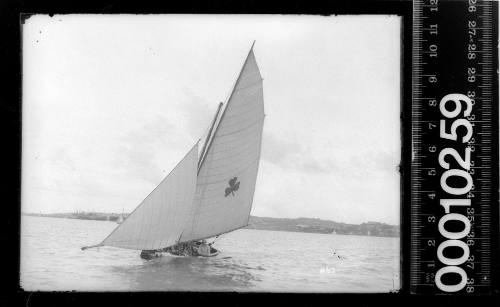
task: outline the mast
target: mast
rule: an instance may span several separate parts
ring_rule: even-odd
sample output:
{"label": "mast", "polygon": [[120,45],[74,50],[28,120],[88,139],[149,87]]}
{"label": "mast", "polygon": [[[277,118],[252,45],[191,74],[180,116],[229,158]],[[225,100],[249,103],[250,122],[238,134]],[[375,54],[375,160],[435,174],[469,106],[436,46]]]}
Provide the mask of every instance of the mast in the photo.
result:
{"label": "mast", "polygon": [[[247,56],[241,68],[237,78],[234,84],[230,95],[228,99],[225,107],[220,119],[219,124],[223,119],[230,102],[235,90],[237,84],[241,77],[241,74],[248,60],[248,58],[253,49],[255,42],[255,40],[254,40],[249,51],[248,50]],[[200,161],[198,167],[198,174],[205,160],[205,154]],[[219,126],[218,124],[213,134],[215,136],[218,130]],[[206,150],[206,152],[208,152],[212,144],[212,142],[211,141]]]}
{"label": "mast", "polygon": [[198,157],[198,141],[184,157],[170,172],[127,217],[124,221],[120,224],[99,244],[82,248],[83,250],[104,245],[132,249],[154,249],[163,248],[175,244],[176,239],[182,232],[184,226],[183,222],[191,208],[196,187],[196,176]]}
{"label": "mast", "polygon": [[[204,152],[198,166],[197,187],[189,225],[185,229],[178,242],[192,241],[215,236],[247,226],[255,189],[262,135],[262,123],[264,115],[263,103],[262,79],[253,52],[253,42],[226,100],[224,108],[218,116]],[[229,182],[236,181],[240,192],[229,197],[224,196],[227,191]]]}
{"label": "mast", "polygon": [[217,110],[215,115],[213,119],[208,133],[201,152],[200,157],[198,164],[198,170],[199,170],[201,166],[201,162],[203,159],[205,151],[210,140],[211,134],[221,109],[223,104],[223,102],[220,102]]}

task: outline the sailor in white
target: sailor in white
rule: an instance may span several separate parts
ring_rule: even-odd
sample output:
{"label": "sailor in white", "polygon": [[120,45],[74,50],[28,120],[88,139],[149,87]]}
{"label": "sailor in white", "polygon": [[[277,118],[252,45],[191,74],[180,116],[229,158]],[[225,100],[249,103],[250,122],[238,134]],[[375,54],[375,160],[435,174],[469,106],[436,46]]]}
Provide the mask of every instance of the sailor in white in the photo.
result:
{"label": "sailor in white", "polygon": [[210,254],[210,248],[209,244],[207,244],[205,240],[202,240],[202,241],[198,248],[198,253],[203,256],[209,256]]}

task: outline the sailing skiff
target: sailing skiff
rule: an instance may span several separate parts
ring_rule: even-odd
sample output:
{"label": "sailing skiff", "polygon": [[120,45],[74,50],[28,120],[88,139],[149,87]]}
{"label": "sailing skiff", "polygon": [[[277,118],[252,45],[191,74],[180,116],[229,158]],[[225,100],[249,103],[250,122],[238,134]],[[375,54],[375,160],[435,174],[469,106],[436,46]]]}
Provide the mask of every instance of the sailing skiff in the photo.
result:
{"label": "sailing skiff", "polygon": [[134,211],[99,244],[82,248],[82,250],[93,247],[108,246],[130,249],[142,250],[141,257],[148,259],[158,256],[160,252],[166,251],[174,254],[179,246],[190,246],[195,252],[188,255],[213,256],[219,252],[209,244],[209,252],[201,252],[200,245],[207,246],[205,240],[242,228],[248,225],[254,194],[260,158],[264,118],[263,81],[254,56],[252,45],[225,105],[220,103],[201,151],[198,148],[199,140],[186,155],[149,195],[138,205]]}

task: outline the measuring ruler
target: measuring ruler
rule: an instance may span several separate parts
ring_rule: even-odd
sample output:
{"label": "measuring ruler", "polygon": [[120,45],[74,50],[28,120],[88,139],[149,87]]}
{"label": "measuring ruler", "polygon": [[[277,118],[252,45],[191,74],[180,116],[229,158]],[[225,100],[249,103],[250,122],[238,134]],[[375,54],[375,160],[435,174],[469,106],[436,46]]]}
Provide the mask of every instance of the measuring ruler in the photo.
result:
{"label": "measuring ruler", "polygon": [[493,293],[498,284],[494,273],[498,270],[498,176],[498,78],[496,73],[498,66],[498,3],[478,0],[453,1],[431,0],[415,0],[413,7],[412,93],[412,137],[410,231],[410,264],[409,285],[411,293],[430,294],[440,293],[485,294]]}

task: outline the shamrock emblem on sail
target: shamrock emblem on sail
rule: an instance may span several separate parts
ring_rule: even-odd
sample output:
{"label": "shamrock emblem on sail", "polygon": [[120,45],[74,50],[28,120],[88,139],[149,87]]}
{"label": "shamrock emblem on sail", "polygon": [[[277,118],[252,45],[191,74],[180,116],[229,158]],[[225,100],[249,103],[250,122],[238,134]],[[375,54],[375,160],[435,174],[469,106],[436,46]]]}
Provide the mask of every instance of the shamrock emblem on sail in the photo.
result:
{"label": "shamrock emblem on sail", "polygon": [[229,196],[229,194],[232,194],[234,197],[234,192],[238,190],[240,182],[238,180],[237,182],[237,177],[235,177],[229,180],[229,187],[225,189],[225,197]]}

